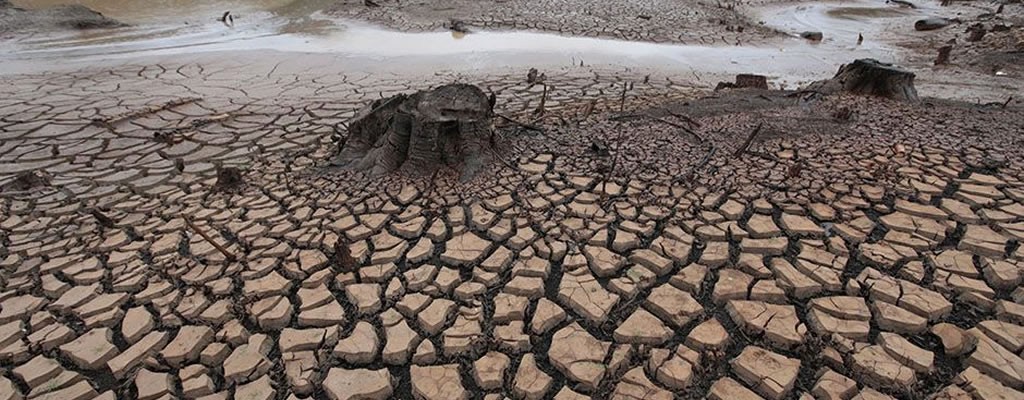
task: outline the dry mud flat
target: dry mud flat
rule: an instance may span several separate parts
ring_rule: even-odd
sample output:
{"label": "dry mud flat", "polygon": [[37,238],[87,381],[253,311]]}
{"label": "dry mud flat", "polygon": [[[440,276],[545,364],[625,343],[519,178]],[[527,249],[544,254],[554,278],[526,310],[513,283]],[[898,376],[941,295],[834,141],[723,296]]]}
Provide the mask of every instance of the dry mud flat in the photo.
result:
{"label": "dry mud flat", "polygon": [[[336,125],[371,100],[453,79],[446,75],[415,83],[366,75],[267,72],[242,78],[236,69],[193,64],[3,77],[0,110],[0,283],[0,398],[108,399],[211,398],[259,399],[476,398],[758,399],[1019,398],[1024,387],[1024,290],[1020,286],[1024,255],[1024,188],[1020,108],[956,104],[928,99],[916,104],[845,95],[738,90],[689,101],[666,99],[677,92],[666,79],[633,77],[633,91],[623,90],[622,76],[549,72],[545,85],[526,85],[521,74],[489,77],[485,84],[497,92],[500,111],[523,121],[542,116],[543,134],[508,125],[498,129],[498,160],[464,184],[454,172],[419,178],[392,174],[377,179],[330,167]],[[216,182],[227,166],[241,169],[241,181],[227,189]],[[658,99],[659,107],[647,110],[637,99]]]}
{"label": "dry mud flat", "polygon": [[778,35],[774,31],[762,27],[736,12],[735,4],[688,1],[683,3],[665,0],[638,2],[619,0],[590,1],[586,0],[496,1],[477,1],[463,0],[439,2],[408,2],[389,0],[365,2],[361,0],[341,0],[327,10],[329,14],[382,24],[394,29],[417,31],[457,28],[473,29],[530,30],[557,32],[574,36],[609,37],[627,40],[681,43],[685,44],[726,45],[754,42]]}

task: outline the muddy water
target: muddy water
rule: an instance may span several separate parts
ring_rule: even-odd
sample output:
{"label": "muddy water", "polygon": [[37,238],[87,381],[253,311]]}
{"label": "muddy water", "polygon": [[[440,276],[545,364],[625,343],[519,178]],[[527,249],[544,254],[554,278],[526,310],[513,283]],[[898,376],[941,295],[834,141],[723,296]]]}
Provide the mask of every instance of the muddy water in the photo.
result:
{"label": "muddy water", "polygon": [[[317,12],[331,0],[230,0],[220,1],[184,0],[76,0],[107,14],[134,24],[129,27],[111,30],[42,34],[0,42],[0,73],[16,73],[134,62],[151,62],[158,57],[178,62],[204,54],[244,54],[255,62],[273,63],[296,58],[294,53],[314,53],[340,57],[347,67],[386,72],[479,71],[497,68],[563,67],[583,65],[601,65],[669,71],[680,75],[758,73],[767,75],[777,83],[789,87],[831,75],[838,66],[855,58],[869,57],[890,61],[900,59],[898,49],[872,37],[880,28],[879,20],[913,19],[913,12],[900,11],[877,0],[861,0],[836,4],[799,4],[758,11],[754,16],[773,27],[795,35],[764,46],[688,46],[565,36],[532,32],[475,32],[465,35],[442,32],[411,33],[393,31],[361,23],[331,19]],[[824,31],[826,39],[820,43],[811,43],[794,36],[805,29]],[[55,4],[61,0],[14,0],[17,5],[39,7]],[[215,20],[228,8],[236,17],[232,27]],[[856,32],[863,32],[872,39],[856,45]]]}
{"label": "muddy water", "polygon": [[13,0],[12,3],[23,8],[41,8],[60,5],[73,4],[83,5],[110,17],[129,23],[145,23],[179,21],[202,19],[213,20],[227,11],[240,16],[264,12],[292,16],[308,15],[332,3],[330,0],[166,0]]}
{"label": "muddy water", "polygon": [[833,44],[844,47],[856,46],[858,35],[862,35],[865,39],[861,46],[875,46],[894,42],[894,37],[901,35],[903,31],[911,30],[914,21],[928,15],[932,8],[928,2],[919,2],[918,8],[914,9],[900,7],[881,0],[862,0],[854,1],[811,3],[770,6],[752,11],[753,16],[773,28],[794,35],[807,31],[823,32],[823,44]]}

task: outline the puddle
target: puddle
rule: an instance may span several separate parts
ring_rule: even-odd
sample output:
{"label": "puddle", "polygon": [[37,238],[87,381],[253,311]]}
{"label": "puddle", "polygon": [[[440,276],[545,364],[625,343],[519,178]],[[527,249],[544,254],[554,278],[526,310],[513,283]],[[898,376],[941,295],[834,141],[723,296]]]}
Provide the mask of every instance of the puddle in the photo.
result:
{"label": "puddle", "polygon": [[926,15],[928,4],[919,5],[917,9],[906,8],[880,0],[862,0],[856,1],[809,3],[794,5],[770,6],[755,11],[753,16],[765,22],[765,25],[792,35],[807,31],[822,32],[824,37],[823,43],[833,43],[843,46],[855,46],[859,35],[864,35],[865,41],[860,46],[869,46],[889,41],[887,36],[912,28],[914,21]]}

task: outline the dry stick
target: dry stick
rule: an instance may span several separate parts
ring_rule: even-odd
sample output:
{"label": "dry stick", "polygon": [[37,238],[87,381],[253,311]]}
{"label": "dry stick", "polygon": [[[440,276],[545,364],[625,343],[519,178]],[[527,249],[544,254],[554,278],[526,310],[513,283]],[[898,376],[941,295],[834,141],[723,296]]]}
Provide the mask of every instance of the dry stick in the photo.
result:
{"label": "dry stick", "polygon": [[671,110],[664,110],[671,115],[675,117],[683,120],[697,128],[699,128],[703,125],[698,122],[690,117],[684,114],[678,113]]}
{"label": "dry stick", "polygon": [[1012,95],[1011,97],[1007,97],[1009,98],[1002,104],[1002,108],[1005,109],[1013,99]]}
{"label": "dry stick", "polygon": [[643,113],[628,113],[626,114],[621,114],[609,116],[606,120],[619,122],[620,121],[637,120],[643,118],[648,117],[648,115]]}
{"label": "dry stick", "polygon": [[763,122],[760,122],[747,138],[743,144],[738,148],[734,154],[734,156],[739,156],[746,152],[749,148],[753,141],[760,132],[763,126]]}
{"label": "dry stick", "polygon": [[496,115],[504,120],[519,126],[525,129],[534,131],[543,132],[543,128],[537,127],[537,126],[521,122],[518,121],[512,118],[499,113],[494,113]]}
{"label": "dry stick", "polygon": [[[613,121],[619,121],[635,119],[649,118],[655,121],[663,123],[683,130],[696,138],[698,142],[704,142],[703,138],[687,126],[670,121],[663,118],[654,116],[646,113],[632,113],[628,114],[622,114],[609,117],[608,120]],[[694,121],[693,123],[699,127],[700,125]]]}
{"label": "dry stick", "polygon": [[696,138],[698,142],[703,143],[703,138],[695,132],[688,127],[680,124],[669,121],[663,118],[657,117],[650,117],[655,120],[683,130]]}
{"label": "dry stick", "polygon": [[585,104],[583,116],[581,119],[577,120],[577,125],[583,120],[585,120],[589,118],[592,114],[596,106],[596,100],[591,100],[586,106]]}
{"label": "dry stick", "polygon": [[114,124],[127,120],[136,118],[141,116],[155,113],[201,100],[200,98],[185,98],[183,99],[173,100],[156,107],[151,106],[141,110],[138,110],[118,115],[105,119],[97,119],[91,120],[93,124],[112,129]]}
{"label": "dry stick", "polygon": [[620,101],[620,112],[624,112],[625,103],[628,86],[624,83],[624,86],[621,94]]}
{"label": "dry stick", "polygon": [[192,140],[191,138],[185,135],[185,133],[192,132],[198,129],[214,123],[224,121],[232,117],[232,114],[228,113],[223,113],[207,118],[200,118],[192,121],[187,125],[183,127],[179,127],[161,131],[154,132],[154,138],[160,141],[168,142],[173,144],[176,135],[180,135],[182,140]]}
{"label": "dry stick", "polygon": [[546,99],[548,91],[548,85],[543,83],[543,88],[542,97],[537,109],[535,109],[534,113],[536,116],[543,117],[545,112]]}
{"label": "dry stick", "polygon": [[190,218],[186,216],[184,220],[189,227],[191,229],[197,233],[217,249],[221,253],[224,255],[228,262],[232,262],[238,259],[224,247],[215,241],[209,236],[205,232],[192,222]]}
{"label": "dry stick", "polygon": [[695,176],[698,171],[708,164],[713,156],[717,152],[717,148],[713,145],[712,145],[709,151],[705,155],[703,159],[699,163],[694,165],[688,173],[675,182],[679,182],[683,181],[689,183]]}

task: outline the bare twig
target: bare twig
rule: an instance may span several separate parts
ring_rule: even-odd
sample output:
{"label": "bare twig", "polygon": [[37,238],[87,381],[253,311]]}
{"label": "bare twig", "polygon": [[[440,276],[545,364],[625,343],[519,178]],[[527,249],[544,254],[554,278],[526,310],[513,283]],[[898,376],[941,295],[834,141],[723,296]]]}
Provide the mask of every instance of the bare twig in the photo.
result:
{"label": "bare twig", "polygon": [[699,128],[703,125],[698,122],[690,117],[684,114],[678,113],[671,110],[666,110],[669,114],[675,117],[683,120],[695,127]]}
{"label": "bare twig", "polygon": [[746,152],[749,148],[753,141],[756,137],[761,131],[763,126],[763,122],[760,122],[757,126],[751,133],[740,147],[735,151],[734,156],[739,156]]}
{"label": "bare twig", "polygon": [[184,219],[189,228],[196,232],[218,250],[225,257],[228,262],[232,262],[237,260],[234,254],[233,254],[220,244],[215,241],[204,231],[194,224],[189,217],[185,216]]}
{"label": "bare twig", "polygon": [[607,118],[610,121],[614,121],[618,122],[621,121],[625,121],[636,120],[648,117],[648,115],[641,113],[627,113],[621,114],[613,115]]}
{"label": "bare twig", "polygon": [[546,103],[546,99],[548,92],[548,85],[543,83],[543,90],[541,99],[539,104],[537,108],[535,109],[534,114],[536,116],[543,116],[545,112]]}
{"label": "bare twig", "polygon": [[628,89],[628,85],[624,83],[624,84],[620,99],[620,112],[624,112],[625,105],[626,95]]}
{"label": "bare twig", "polygon": [[1012,102],[1013,98],[1012,95],[1011,97],[1007,97],[1009,98],[1003,103],[1002,104],[1002,108],[1004,109]]}

